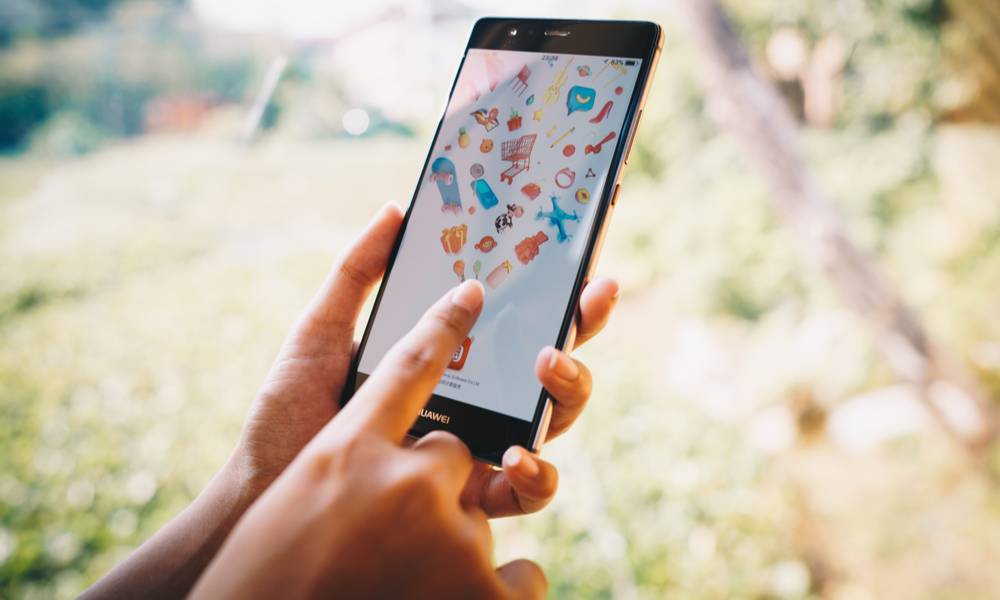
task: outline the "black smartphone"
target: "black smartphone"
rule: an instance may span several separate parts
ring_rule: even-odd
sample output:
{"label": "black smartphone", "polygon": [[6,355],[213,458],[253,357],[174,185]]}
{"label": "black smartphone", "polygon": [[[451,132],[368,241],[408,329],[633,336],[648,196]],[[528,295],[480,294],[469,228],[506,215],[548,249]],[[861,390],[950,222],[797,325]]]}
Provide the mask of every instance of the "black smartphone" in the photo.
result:
{"label": "black smartphone", "polygon": [[485,306],[471,333],[454,354],[447,370],[409,433],[416,438],[436,429],[449,430],[465,442],[476,457],[497,465],[510,445],[520,445],[537,452],[545,437],[553,405],[532,370],[537,354],[544,346],[571,347],[579,296],[591,272],[618,195],[620,174],[627,159],[662,44],[661,28],[652,22],[484,18],[475,24],[372,311],[345,391],[351,394],[361,386],[393,344],[412,328],[424,311],[448,289],[471,277],[483,282],[486,292]]}

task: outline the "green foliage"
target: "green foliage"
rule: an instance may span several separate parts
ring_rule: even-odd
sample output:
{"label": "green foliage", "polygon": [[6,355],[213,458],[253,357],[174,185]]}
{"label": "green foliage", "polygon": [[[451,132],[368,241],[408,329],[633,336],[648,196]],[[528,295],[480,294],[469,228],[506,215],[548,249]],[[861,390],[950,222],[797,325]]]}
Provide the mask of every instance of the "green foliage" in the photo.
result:
{"label": "green foliage", "polygon": [[[206,44],[203,31],[181,24],[164,28],[162,21],[182,21],[183,11],[171,3],[159,4],[138,3],[139,7],[148,7],[153,14],[140,19],[124,18],[120,21],[93,22],[85,33],[43,42],[27,36],[0,57],[0,151],[22,150],[34,138],[52,136],[59,138],[55,143],[57,153],[76,154],[92,150],[105,138],[128,137],[144,132],[147,103],[158,97],[201,97],[216,103],[243,101],[254,66],[254,58],[244,50]],[[35,132],[43,123],[49,131]]]}
{"label": "green foliage", "polygon": [[31,135],[29,145],[31,150],[50,156],[73,156],[86,154],[99,148],[104,142],[107,136],[104,132],[94,125],[92,121],[76,112],[70,111],[63,111],[50,117],[42,126],[35,129]]}
{"label": "green foliage", "polygon": [[17,147],[48,115],[50,110],[48,106],[48,90],[42,85],[21,84],[17,82],[0,80],[0,135],[0,149]]}
{"label": "green foliage", "polygon": [[81,27],[105,18],[109,11],[120,0],[6,0],[0,7],[0,48],[18,37],[30,37],[34,36],[53,37],[67,34]]}
{"label": "green foliage", "polygon": [[[995,484],[978,475],[929,422],[859,448],[837,426],[849,408],[899,393],[865,330],[807,261],[742,152],[716,124],[698,83],[698,57],[673,24],[599,269],[623,281],[622,301],[607,330],[580,352],[595,374],[595,394],[579,425],[544,451],[561,469],[561,493],[542,514],[496,522],[497,560],[528,556],[545,566],[553,597],[635,598],[987,598],[1000,586],[993,558],[1000,554],[1000,504]],[[306,303],[334,258],[384,199],[409,199],[428,136],[354,141],[296,137],[280,127],[251,148],[233,144],[242,116],[219,113],[217,124],[187,135],[145,135],[124,144],[106,143],[136,123],[140,113],[113,108],[120,100],[134,105],[163,92],[210,90],[221,97],[240,98],[249,79],[251,56],[225,53],[205,62],[196,36],[127,36],[127,28],[112,28],[35,48],[51,79],[3,70],[27,92],[4,87],[0,101],[28,107],[20,132],[48,118],[32,139],[33,153],[0,160],[0,488],[0,589],[5,597],[73,597],[187,504],[230,452],[249,402],[295,314]],[[815,2],[754,1],[729,4],[756,58],[777,26],[795,25],[812,41],[834,31],[851,49],[843,83],[843,105],[833,129],[806,129],[802,144],[821,184],[844,216],[854,239],[869,250],[940,341],[967,362],[995,397],[1000,394],[1000,329],[995,290],[1000,289],[1000,133],[984,126],[942,126],[933,89],[946,80],[938,41],[943,13],[939,0]],[[321,78],[297,64],[281,105],[292,112]],[[861,429],[909,418],[886,409],[867,414]],[[426,135],[432,121],[412,125]]]}

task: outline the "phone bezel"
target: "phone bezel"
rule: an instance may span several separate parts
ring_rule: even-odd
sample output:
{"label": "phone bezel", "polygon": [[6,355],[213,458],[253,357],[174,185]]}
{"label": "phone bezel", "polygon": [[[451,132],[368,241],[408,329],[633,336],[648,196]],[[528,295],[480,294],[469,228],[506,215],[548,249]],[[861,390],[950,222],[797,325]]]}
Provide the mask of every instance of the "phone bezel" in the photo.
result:
{"label": "phone bezel", "polygon": [[[641,59],[640,69],[623,124],[623,130],[629,132],[617,139],[604,187],[600,192],[598,207],[580,262],[555,346],[564,350],[572,342],[579,299],[596,256],[595,249],[603,233],[620,178],[626,153],[633,140],[650,79],[662,46],[661,28],[653,22],[503,18],[480,18],[474,25],[451,87],[445,107],[450,103],[470,48],[631,58]],[[512,445],[523,445],[536,453],[542,443],[552,407],[547,391],[542,387],[531,422],[435,394],[428,401],[428,410],[447,404],[449,417],[457,412],[464,413],[461,427],[419,417],[409,431],[412,437],[419,437],[437,429],[449,430],[463,439],[477,458],[499,466],[504,451]],[[358,366],[380,306],[387,280],[393,266],[417,196],[443,124],[443,113],[434,134],[414,192],[406,211],[360,343],[354,357],[341,401],[345,404],[368,376],[358,372]],[[568,35],[545,34],[554,31]],[[512,29],[518,30],[516,35],[509,34]]]}

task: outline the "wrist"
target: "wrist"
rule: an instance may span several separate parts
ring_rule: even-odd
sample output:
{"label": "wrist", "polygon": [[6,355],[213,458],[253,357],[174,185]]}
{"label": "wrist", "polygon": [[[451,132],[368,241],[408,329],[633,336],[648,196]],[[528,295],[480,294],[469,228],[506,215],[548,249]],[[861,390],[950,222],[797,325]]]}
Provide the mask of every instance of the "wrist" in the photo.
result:
{"label": "wrist", "polygon": [[254,475],[238,452],[233,452],[188,510],[193,510],[207,537],[209,546],[219,546],[243,515],[256,500],[267,486],[261,487]]}
{"label": "wrist", "polygon": [[275,455],[274,449],[265,446],[244,434],[222,468],[227,486],[249,507],[260,495],[264,493],[281,474],[291,461],[291,459]]}

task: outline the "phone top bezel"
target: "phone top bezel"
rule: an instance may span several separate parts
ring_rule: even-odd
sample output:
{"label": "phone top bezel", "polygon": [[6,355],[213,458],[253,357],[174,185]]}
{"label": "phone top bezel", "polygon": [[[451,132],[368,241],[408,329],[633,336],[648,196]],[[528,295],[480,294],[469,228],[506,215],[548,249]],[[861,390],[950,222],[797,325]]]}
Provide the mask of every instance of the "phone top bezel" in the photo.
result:
{"label": "phone top bezel", "polygon": [[[609,20],[575,20],[486,17],[478,20],[473,27],[465,52],[472,48],[547,53],[558,53],[625,58],[651,59],[662,45],[661,30],[657,24],[645,21]],[[511,28],[517,30],[517,35],[510,35]]]}
{"label": "phone top bezel", "polygon": [[[661,28],[655,23],[644,21],[609,21],[486,17],[478,20],[474,25],[444,106],[450,106],[457,81],[470,49],[502,50],[560,54],[569,54],[641,59],[640,69],[623,124],[624,135],[618,137],[605,182],[599,198],[599,206],[581,258],[569,301],[566,307],[555,346],[565,350],[576,316],[576,307],[592,261],[596,242],[609,211],[613,191],[619,180],[625,153],[635,133],[637,112],[645,95],[655,59],[662,46]],[[416,200],[443,124],[443,110],[391,253],[360,343],[354,357],[341,402],[345,404],[360,386],[358,368],[385,290],[386,284],[397,255]],[[524,439],[504,439],[500,446],[490,451],[483,451],[480,444],[469,443],[476,457],[496,465],[500,464],[503,452],[511,445],[523,445],[536,452],[533,442],[544,415],[549,394],[542,387],[534,414]],[[434,429],[456,430],[431,421],[421,428],[419,417],[410,431],[417,429],[420,436]],[[460,400],[433,394],[428,402],[436,400],[470,406]],[[529,424],[525,420],[480,408],[503,419]],[[470,429],[456,434],[467,440],[478,432]],[[566,36],[549,33],[553,31],[570,33]],[[509,35],[512,28],[517,28],[517,35]]]}

